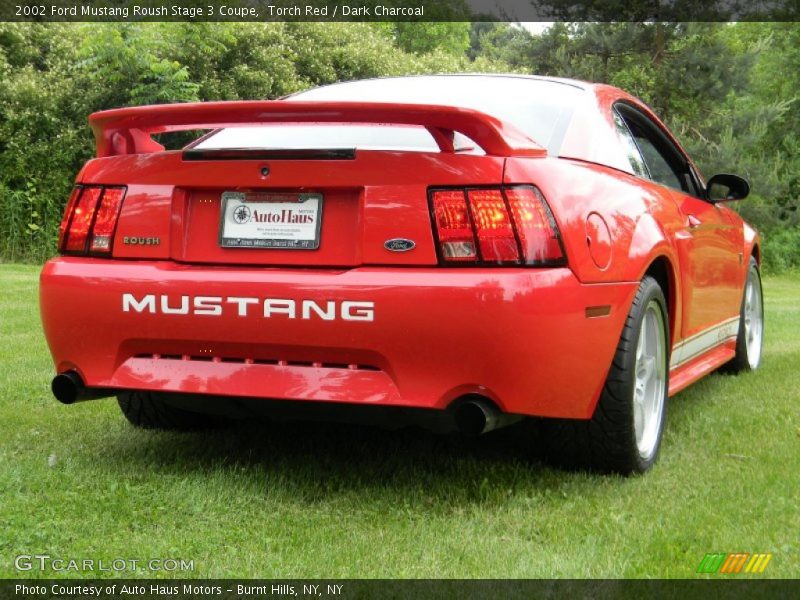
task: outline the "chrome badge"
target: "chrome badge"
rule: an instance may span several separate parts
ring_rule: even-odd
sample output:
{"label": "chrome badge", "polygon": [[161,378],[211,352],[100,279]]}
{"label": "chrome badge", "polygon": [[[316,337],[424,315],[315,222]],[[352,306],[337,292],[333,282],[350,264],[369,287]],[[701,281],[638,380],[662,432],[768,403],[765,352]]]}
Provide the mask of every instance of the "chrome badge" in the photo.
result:
{"label": "chrome badge", "polygon": [[388,250],[394,252],[404,252],[412,250],[416,245],[414,241],[409,239],[403,238],[394,238],[388,240],[384,242],[384,247]]}
{"label": "chrome badge", "polygon": [[159,237],[145,237],[127,236],[123,236],[123,244],[128,245],[136,245],[145,246],[160,245],[161,241]]}

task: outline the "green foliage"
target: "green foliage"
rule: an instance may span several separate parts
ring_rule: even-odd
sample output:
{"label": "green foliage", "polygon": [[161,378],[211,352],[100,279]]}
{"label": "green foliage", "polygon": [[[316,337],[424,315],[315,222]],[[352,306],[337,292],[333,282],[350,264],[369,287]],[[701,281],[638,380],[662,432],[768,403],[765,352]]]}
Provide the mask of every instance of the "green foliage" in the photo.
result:
{"label": "green foliage", "polygon": [[769,271],[778,272],[793,270],[800,270],[800,234],[800,228],[796,227],[791,228],[775,229],[765,234],[763,241],[763,259],[764,265]]}
{"label": "green foliage", "polygon": [[76,74],[89,92],[88,100],[97,106],[111,106],[151,104],[197,100],[199,85],[190,81],[188,69],[175,60],[167,60],[171,47],[166,36],[154,35],[157,31],[146,24],[134,24],[124,23],[114,27],[108,27],[91,30],[79,48],[77,54]]}
{"label": "green foliage", "polygon": [[405,22],[392,23],[396,44],[404,50],[420,54],[433,51],[437,48],[452,54],[463,54],[469,45],[470,37],[470,24],[466,22],[435,22],[427,23]]}

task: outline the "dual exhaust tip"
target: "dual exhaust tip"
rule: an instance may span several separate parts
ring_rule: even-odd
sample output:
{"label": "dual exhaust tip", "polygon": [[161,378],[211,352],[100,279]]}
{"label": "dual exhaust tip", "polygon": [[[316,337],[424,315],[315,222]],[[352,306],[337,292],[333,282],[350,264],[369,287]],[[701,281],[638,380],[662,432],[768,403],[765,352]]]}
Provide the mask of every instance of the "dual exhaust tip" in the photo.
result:
{"label": "dual exhaust tip", "polygon": [[[456,429],[465,435],[476,436],[514,423],[520,420],[521,416],[502,412],[491,402],[479,396],[469,396],[458,402],[454,407],[453,417]],[[87,389],[80,375],[73,370],[56,375],[52,381],[51,386],[52,393],[58,401],[66,405],[110,395],[110,391],[99,389]]]}

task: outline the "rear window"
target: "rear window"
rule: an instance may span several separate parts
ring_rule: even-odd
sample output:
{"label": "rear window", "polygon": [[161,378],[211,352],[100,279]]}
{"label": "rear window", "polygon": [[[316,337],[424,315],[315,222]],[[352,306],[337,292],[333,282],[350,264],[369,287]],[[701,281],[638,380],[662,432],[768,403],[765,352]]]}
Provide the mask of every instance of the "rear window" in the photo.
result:
{"label": "rear window", "polygon": [[230,128],[221,130],[193,147],[200,149],[222,149],[245,148],[270,149],[329,149],[352,148],[367,150],[396,150],[438,152],[438,146],[430,134],[422,127],[375,125],[350,125],[328,124],[305,125],[295,124],[269,124],[263,126]]}
{"label": "rear window", "polygon": [[[423,76],[356,81],[317,88],[293,95],[287,100],[320,101],[360,101],[412,103],[463,107],[480,111],[512,124],[548,150],[551,155],[556,155],[573,113],[584,92],[579,87],[554,81],[509,77],[465,76]],[[286,123],[222,129],[196,144],[195,148],[206,149],[256,148],[261,149],[315,149],[352,148],[368,150],[396,150],[430,152],[439,151],[436,142],[422,126],[321,124],[315,125]],[[455,141],[457,151],[476,152],[475,144],[466,137],[457,135]]]}

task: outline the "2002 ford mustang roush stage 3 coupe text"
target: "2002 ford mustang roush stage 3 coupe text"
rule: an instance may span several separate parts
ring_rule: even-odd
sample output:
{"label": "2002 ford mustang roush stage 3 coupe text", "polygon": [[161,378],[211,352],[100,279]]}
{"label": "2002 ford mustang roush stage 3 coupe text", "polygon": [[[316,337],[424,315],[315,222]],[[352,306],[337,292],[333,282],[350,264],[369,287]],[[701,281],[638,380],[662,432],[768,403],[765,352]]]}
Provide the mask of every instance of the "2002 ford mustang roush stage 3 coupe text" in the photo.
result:
{"label": "2002 ford mustang roush stage 3 coupe text", "polygon": [[[644,472],[656,461],[669,397],[720,366],[735,371],[755,369],[760,361],[763,319],[759,235],[723,203],[746,197],[749,185],[736,175],[720,174],[706,181],[663,123],[641,101],[611,86],[540,77],[465,75],[395,78],[349,82],[310,90],[279,101],[225,102],[120,108],[91,115],[98,155],[80,171],[61,226],[60,256],[46,263],[41,276],[41,318],[57,371],[52,390],[62,403],[115,394],[127,419],[143,427],[189,427],[216,419],[303,407],[389,414],[396,424],[417,418],[440,429],[480,433],[530,416],[550,458],[562,463],[622,473]],[[182,149],[167,152],[152,135],[201,128],[210,132]]]}

